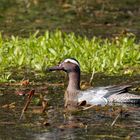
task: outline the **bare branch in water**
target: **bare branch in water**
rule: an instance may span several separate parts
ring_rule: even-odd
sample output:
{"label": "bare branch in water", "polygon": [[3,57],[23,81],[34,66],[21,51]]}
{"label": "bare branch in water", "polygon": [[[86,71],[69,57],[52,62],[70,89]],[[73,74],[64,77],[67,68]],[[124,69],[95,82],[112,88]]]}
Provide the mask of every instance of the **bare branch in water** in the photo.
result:
{"label": "bare branch in water", "polygon": [[22,108],[22,112],[19,120],[21,120],[24,114],[24,113],[27,109],[34,94],[35,90],[31,90],[28,94],[29,94],[27,98],[26,104],[25,105],[23,109]]}

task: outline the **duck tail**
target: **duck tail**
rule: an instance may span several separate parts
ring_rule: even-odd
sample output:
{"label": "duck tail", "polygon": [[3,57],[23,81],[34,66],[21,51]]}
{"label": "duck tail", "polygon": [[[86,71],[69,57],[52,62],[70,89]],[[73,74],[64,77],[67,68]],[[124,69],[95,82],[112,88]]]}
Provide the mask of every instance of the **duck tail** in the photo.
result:
{"label": "duck tail", "polygon": [[129,103],[130,102],[132,104],[140,104],[140,99],[139,98],[137,99],[130,99]]}

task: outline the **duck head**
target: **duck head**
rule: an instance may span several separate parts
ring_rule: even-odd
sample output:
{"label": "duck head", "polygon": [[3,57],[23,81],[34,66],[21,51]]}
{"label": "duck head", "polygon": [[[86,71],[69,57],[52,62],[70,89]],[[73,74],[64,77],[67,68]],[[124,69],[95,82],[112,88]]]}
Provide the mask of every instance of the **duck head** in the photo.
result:
{"label": "duck head", "polygon": [[76,59],[72,58],[67,58],[69,59],[66,59],[59,64],[59,65],[52,67],[47,70],[52,71],[63,71],[67,73],[69,78],[68,84],[67,88],[65,92],[65,98],[64,96],[65,102],[65,107],[70,109],[70,110],[76,107],[77,107],[78,99],[78,94],[80,90],[80,65],[78,61]]}
{"label": "duck head", "polygon": [[72,58],[67,58],[69,59],[66,59],[59,64],[59,65],[52,67],[47,70],[52,71],[61,71],[61,70],[66,72],[67,73],[75,72],[80,73],[80,65],[78,61],[76,59]]}

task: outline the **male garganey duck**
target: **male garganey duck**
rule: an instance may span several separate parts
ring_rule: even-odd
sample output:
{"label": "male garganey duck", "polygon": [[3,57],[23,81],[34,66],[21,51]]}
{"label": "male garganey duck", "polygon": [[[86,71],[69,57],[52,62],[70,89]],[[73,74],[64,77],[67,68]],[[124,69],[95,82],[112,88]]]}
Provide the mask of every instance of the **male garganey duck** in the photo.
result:
{"label": "male garganey duck", "polygon": [[112,103],[121,103],[140,104],[140,96],[138,95],[131,94],[127,92],[127,88],[131,85],[113,86],[97,87],[88,89],[84,91],[80,90],[80,65],[78,61],[76,59],[72,58],[67,58],[69,59],[66,59],[58,65],[53,67],[49,68],[49,71],[53,71],[60,70],[64,71],[68,74],[69,80],[68,85],[66,90],[64,100],[65,98],[65,107],[71,106],[74,107],[78,106],[78,104],[85,100],[86,104],[95,105],[101,105],[103,106]]}

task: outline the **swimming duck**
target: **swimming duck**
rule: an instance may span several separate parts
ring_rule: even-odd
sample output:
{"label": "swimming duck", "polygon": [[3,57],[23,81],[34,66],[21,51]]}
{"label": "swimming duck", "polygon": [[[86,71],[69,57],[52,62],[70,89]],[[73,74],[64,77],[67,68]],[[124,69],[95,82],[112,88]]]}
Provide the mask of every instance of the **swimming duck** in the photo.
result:
{"label": "swimming duck", "polygon": [[88,89],[84,91],[80,90],[80,65],[78,61],[76,59],[72,58],[67,58],[69,59],[66,59],[58,65],[53,67],[49,68],[49,71],[55,71],[57,70],[66,72],[68,74],[69,80],[67,88],[65,92],[64,101],[65,99],[65,107],[71,106],[75,107],[82,102],[86,102],[86,104],[95,105],[101,105],[103,106],[112,103],[124,103],[139,104],[140,102],[140,96],[138,95],[131,94],[127,92],[127,88],[131,87],[129,86],[131,85],[125,85],[119,86],[115,85],[113,86],[97,87]]}

